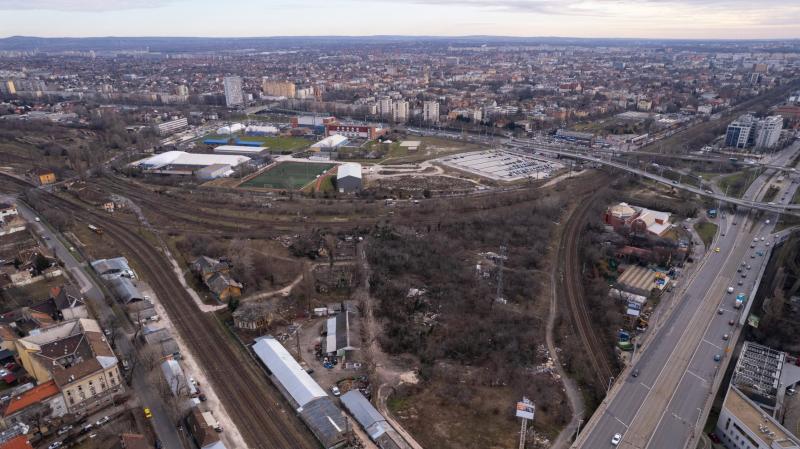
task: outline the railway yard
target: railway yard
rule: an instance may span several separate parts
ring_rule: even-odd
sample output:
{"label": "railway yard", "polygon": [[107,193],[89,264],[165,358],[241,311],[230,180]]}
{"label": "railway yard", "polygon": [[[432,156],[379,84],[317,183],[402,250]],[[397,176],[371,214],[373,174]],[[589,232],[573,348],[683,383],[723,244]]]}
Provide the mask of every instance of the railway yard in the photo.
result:
{"label": "railway yard", "polygon": [[[359,389],[376,395],[378,408],[389,412],[426,447],[433,447],[441,437],[451,442],[440,447],[476,447],[507,439],[518,422],[495,412],[522,390],[535,387],[541,410],[537,423],[542,446],[557,435],[577,406],[552,386],[559,381],[544,345],[534,352],[519,351],[531,358],[508,370],[510,376],[487,379],[484,371],[499,362],[480,356],[475,343],[445,341],[457,328],[448,329],[463,310],[450,310],[450,319],[439,323],[439,309],[429,309],[429,299],[418,299],[406,325],[445,329],[439,340],[448,355],[431,364],[429,355],[386,337],[379,338],[384,352],[346,360],[353,372],[330,371],[334,364],[322,349],[330,323],[300,332],[313,310],[317,319],[353,298],[359,274],[353,256],[356,240],[368,247],[392,234],[371,264],[385,276],[394,260],[381,267],[380,258],[420,258],[414,245],[428,246],[419,264],[427,257],[440,257],[436,239],[443,239],[459,247],[449,255],[452,265],[463,264],[442,285],[475,282],[472,293],[494,297],[487,310],[475,305],[473,310],[506,324],[540,320],[542,324],[493,336],[513,346],[520,339],[544,342],[546,327],[555,329],[557,344],[571,348],[564,365],[587,392],[573,391],[594,408],[619,375],[626,355],[615,346],[599,323],[586,285],[587,273],[599,269],[585,265],[586,229],[598,226],[598,204],[607,204],[615,196],[624,198],[639,181],[620,182],[622,172],[577,168],[585,176],[551,180],[566,171],[563,162],[500,150],[479,150],[438,159],[435,165],[399,164],[372,170],[380,181],[436,168],[440,187],[434,195],[391,198],[383,185],[380,196],[321,198],[281,191],[232,189],[192,184],[165,184],[146,177],[129,177],[108,168],[95,175],[38,189],[26,180],[0,171],[0,190],[26,201],[45,217],[68,217],[57,229],[86,256],[124,256],[156,296],[246,446],[251,449],[320,447],[295,408],[250,350],[250,343],[264,331],[233,329],[231,304],[212,297],[202,307],[174,267],[188,274],[191,259],[203,255],[202,248],[188,254],[185,249],[201,239],[222,250],[219,260],[236,259],[235,248],[284,246],[279,253],[269,254],[273,264],[285,260],[299,267],[272,291],[257,291],[247,284],[241,302],[278,305],[286,310],[267,329],[279,336],[293,355],[326,389],[362,378]],[[402,282],[392,281],[406,299],[442,288],[435,280],[411,269]],[[537,298],[544,288],[536,276],[551,270],[554,294],[560,299],[546,326],[547,302]],[[473,421],[449,415],[439,398],[451,395],[474,409]],[[639,199],[662,205],[675,202],[673,189],[648,185]],[[388,306],[378,297],[375,305],[394,340],[411,328],[395,327]],[[467,428],[489,419],[495,432],[477,436]],[[426,384],[401,386],[409,373],[425,373]],[[369,390],[380,381],[395,382],[389,395]],[[380,282],[361,298],[388,293]],[[451,429],[429,429],[425,421],[435,418]],[[109,198],[121,206],[111,214],[101,204]],[[303,166],[295,169],[308,178],[294,183],[306,185],[313,178]],[[442,380],[454,375],[464,387],[451,386]],[[460,180],[448,195],[447,175]],[[472,369],[457,370],[458,364],[474,365]],[[551,252],[546,257],[544,249],[552,239]],[[469,266],[469,276],[456,273]],[[605,252],[611,258],[620,258],[619,253]],[[489,181],[485,187],[472,176]],[[290,343],[297,333],[297,348]],[[394,247],[393,239],[406,243]]]}

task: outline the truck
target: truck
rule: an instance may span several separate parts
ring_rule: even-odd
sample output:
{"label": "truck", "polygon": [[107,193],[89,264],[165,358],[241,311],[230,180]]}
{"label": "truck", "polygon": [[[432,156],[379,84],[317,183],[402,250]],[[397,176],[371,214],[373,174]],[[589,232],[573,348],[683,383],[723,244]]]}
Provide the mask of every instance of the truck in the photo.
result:
{"label": "truck", "polygon": [[746,301],[746,296],[744,293],[740,293],[736,295],[734,307],[737,309],[741,308],[741,307]]}

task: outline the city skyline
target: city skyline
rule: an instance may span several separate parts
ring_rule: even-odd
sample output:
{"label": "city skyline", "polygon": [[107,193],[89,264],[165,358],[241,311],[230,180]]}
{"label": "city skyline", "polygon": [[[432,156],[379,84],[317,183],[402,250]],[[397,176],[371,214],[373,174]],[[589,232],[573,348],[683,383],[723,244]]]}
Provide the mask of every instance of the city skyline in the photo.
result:
{"label": "city skyline", "polygon": [[189,2],[185,0],[106,1],[88,0],[54,1],[0,0],[0,14],[15,18],[5,24],[1,37],[20,35],[50,37],[146,36],[250,37],[271,36],[372,36],[376,35],[447,36],[485,35],[519,37],[551,36],[558,37],[684,39],[789,39],[800,38],[796,24],[800,21],[800,5],[788,0],[767,0],[756,4],[742,1],[702,0],[641,1],[627,0],[503,0],[496,2],[481,0],[384,0],[371,2],[356,0],[329,2],[310,0],[301,7],[282,0],[256,3],[246,0],[227,2],[224,7],[208,0]]}

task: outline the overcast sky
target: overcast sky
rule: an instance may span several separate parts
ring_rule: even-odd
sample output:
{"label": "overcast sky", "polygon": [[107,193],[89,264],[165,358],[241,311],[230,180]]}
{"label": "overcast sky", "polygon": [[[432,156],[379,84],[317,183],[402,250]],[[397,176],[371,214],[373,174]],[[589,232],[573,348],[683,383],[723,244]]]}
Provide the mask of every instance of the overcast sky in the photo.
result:
{"label": "overcast sky", "polygon": [[198,36],[231,37],[314,35],[475,35],[602,37],[701,38],[800,38],[800,0],[420,0],[90,0],[0,0],[0,37],[18,35],[52,37],[115,36]]}

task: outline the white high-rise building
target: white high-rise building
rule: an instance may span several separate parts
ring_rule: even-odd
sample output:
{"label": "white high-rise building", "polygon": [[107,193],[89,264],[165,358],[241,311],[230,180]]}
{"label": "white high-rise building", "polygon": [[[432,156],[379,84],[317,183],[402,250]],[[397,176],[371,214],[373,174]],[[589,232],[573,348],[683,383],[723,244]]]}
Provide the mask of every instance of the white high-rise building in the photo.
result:
{"label": "white high-rise building", "polygon": [[377,113],[382,116],[391,116],[393,113],[393,104],[391,98],[385,97],[378,100],[377,107]]}
{"label": "white high-rise building", "polygon": [[408,101],[402,100],[398,100],[393,103],[393,108],[392,115],[394,122],[405,122],[408,120],[409,110],[409,105]]}
{"label": "white high-rise building", "polygon": [[439,111],[439,103],[435,101],[424,101],[423,104],[423,120],[427,122],[438,123],[440,114]]}
{"label": "white high-rise building", "polygon": [[224,90],[226,101],[226,105],[229,107],[234,107],[244,105],[244,100],[242,86],[242,77],[237,76],[224,77]]}
{"label": "white high-rise building", "polygon": [[783,117],[779,115],[775,116],[769,116],[759,121],[756,128],[755,145],[756,149],[769,149],[774,147],[778,143],[783,125]]}

